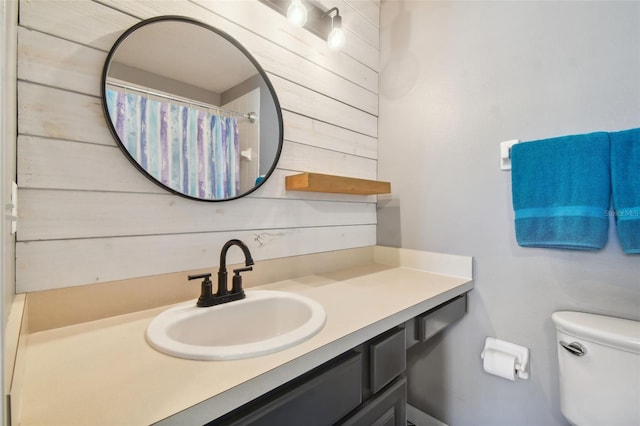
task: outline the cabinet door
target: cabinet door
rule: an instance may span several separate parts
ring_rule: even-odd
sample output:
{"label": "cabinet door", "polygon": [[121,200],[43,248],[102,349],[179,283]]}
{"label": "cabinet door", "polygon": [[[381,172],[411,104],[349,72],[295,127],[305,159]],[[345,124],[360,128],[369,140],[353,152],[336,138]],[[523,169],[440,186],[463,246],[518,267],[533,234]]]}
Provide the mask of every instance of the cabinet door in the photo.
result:
{"label": "cabinet door", "polygon": [[381,416],[372,423],[371,426],[397,426],[399,423],[398,417],[396,411],[397,411],[395,406],[390,408]]}
{"label": "cabinet door", "polygon": [[339,424],[346,426],[406,426],[406,404],[407,400],[406,393],[406,378],[399,379],[380,394],[367,402],[354,414]]}
{"label": "cabinet door", "polygon": [[212,421],[211,425],[248,426],[324,426],[333,424],[362,403],[362,354],[353,352],[347,355],[336,362],[323,367],[309,378],[305,377],[300,383],[292,386],[285,386],[277,396],[260,406],[252,408],[245,414],[239,413],[240,417],[217,423]]}

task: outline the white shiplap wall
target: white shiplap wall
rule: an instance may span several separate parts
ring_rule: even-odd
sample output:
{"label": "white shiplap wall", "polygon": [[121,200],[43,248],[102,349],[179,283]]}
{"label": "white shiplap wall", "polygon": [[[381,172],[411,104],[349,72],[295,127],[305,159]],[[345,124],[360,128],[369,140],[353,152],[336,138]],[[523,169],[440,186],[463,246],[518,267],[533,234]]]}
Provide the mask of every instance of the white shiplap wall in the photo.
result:
{"label": "white shiplap wall", "polygon": [[[285,192],[284,176],[302,171],[309,171],[373,179],[377,170],[378,63],[379,5],[377,0],[322,0],[323,7],[339,6],[349,40],[341,53],[329,52],[324,41],[306,31],[289,25],[284,17],[256,0],[95,0],[21,0],[18,36],[18,182],[20,189],[20,223],[17,246],[17,292],[28,292],[217,266],[221,245],[230,238],[243,238],[257,260],[364,246],[375,244],[376,197]],[[274,86],[283,109],[285,142],[278,169],[261,189],[242,199],[218,203],[197,202],[168,194],[139,174],[120,151],[106,127],[99,96],[101,70],[110,47],[125,30],[140,20],[159,15],[180,15],[196,18],[229,33],[247,48],[263,66]],[[231,250],[229,262],[240,262],[240,251]]]}

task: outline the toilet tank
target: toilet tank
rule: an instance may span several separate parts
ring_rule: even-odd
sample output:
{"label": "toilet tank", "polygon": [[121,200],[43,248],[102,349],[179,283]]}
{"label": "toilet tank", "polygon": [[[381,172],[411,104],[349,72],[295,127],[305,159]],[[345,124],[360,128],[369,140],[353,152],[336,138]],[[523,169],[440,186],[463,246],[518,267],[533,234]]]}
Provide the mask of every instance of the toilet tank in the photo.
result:
{"label": "toilet tank", "polygon": [[570,423],[580,426],[621,426],[640,425],[640,322],[624,319],[578,312],[563,311],[552,313],[552,319],[556,327],[559,368],[560,400],[562,413]]}

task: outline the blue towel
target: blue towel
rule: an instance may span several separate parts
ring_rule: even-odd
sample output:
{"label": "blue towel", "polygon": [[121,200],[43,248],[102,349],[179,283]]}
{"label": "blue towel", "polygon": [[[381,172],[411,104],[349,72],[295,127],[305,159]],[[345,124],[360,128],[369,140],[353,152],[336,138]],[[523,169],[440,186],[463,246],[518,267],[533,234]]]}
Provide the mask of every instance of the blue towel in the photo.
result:
{"label": "blue towel", "polygon": [[521,246],[584,250],[595,250],[604,247],[607,240],[609,219],[607,213],[610,200],[610,150],[608,132],[599,132],[590,134],[567,136],[517,144],[512,147],[512,197],[515,214],[515,227],[517,243]]}
{"label": "blue towel", "polygon": [[611,151],[611,172],[613,205],[615,213],[617,231],[620,243],[625,253],[640,253],[640,128],[610,133]]}

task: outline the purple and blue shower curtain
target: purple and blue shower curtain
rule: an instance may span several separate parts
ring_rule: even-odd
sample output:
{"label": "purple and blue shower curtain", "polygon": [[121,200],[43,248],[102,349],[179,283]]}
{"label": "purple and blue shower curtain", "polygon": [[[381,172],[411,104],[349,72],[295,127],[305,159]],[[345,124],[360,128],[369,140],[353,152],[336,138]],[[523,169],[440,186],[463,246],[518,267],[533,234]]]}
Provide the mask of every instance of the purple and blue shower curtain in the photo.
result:
{"label": "purple and blue shower curtain", "polygon": [[192,107],[149,99],[144,95],[107,88],[107,105],[110,117],[120,140],[134,160],[152,176],[166,186],[176,191],[192,197],[208,199],[221,199],[239,196],[240,152],[237,118],[223,117]]}

